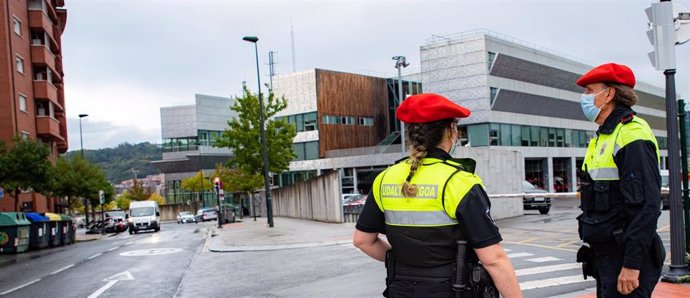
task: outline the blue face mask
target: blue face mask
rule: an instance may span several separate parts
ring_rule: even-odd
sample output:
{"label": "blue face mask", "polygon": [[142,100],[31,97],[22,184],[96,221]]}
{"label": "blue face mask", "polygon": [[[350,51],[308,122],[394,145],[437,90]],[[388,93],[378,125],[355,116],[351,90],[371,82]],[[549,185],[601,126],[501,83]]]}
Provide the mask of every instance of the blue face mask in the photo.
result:
{"label": "blue face mask", "polygon": [[584,114],[587,119],[594,122],[601,111],[601,107],[596,107],[595,102],[595,97],[608,89],[607,88],[595,94],[581,94],[581,107]]}

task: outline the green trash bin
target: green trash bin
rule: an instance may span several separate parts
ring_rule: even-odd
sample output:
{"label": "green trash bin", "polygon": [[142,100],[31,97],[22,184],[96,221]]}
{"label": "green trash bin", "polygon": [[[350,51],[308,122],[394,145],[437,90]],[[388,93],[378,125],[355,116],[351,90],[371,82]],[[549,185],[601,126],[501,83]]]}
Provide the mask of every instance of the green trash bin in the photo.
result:
{"label": "green trash bin", "polygon": [[72,219],[70,216],[63,214],[58,214],[61,216],[61,220],[63,224],[63,230],[64,244],[69,244],[74,243],[75,234],[75,230]]}
{"label": "green trash bin", "polygon": [[45,216],[33,212],[25,213],[27,218],[31,223],[30,232],[30,236],[29,249],[40,249],[48,247],[50,238],[49,237],[50,233],[49,228],[49,218]]}
{"label": "green trash bin", "polygon": [[60,224],[62,217],[57,214],[51,213],[46,213],[43,215],[49,218],[49,246],[52,247],[58,246],[62,243],[61,238]]}
{"label": "green trash bin", "polygon": [[0,253],[21,253],[28,250],[29,246],[30,223],[25,216],[24,213],[12,212],[4,212],[0,214]]}

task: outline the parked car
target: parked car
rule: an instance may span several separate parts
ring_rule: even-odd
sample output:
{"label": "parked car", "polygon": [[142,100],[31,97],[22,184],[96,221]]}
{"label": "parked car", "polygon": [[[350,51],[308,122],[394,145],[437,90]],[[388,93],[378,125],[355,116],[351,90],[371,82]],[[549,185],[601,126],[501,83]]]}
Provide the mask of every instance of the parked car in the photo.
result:
{"label": "parked car", "polygon": [[218,216],[218,211],[214,208],[201,208],[203,209],[199,209],[196,215],[196,219],[197,223],[200,222],[208,221],[213,220],[217,220]]}
{"label": "parked car", "polygon": [[668,210],[670,207],[669,185],[669,171],[667,170],[660,170],[661,182],[661,188],[662,192],[661,195],[661,206],[663,210]]}
{"label": "parked car", "polygon": [[346,199],[343,204],[343,211],[346,213],[360,213],[362,210],[367,199],[368,195],[364,195],[358,194],[360,195],[352,196]]}
{"label": "parked car", "polygon": [[362,196],[361,194],[347,193],[346,194],[342,194],[341,199],[342,204],[344,204],[350,201],[355,198],[358,198]]}
{"label": "parked car", "polygon": [[189,223],[193,222],[196,223],[196,219],[193,213],[188,211],[184,211],[177,214],[177,222],[178,224],[185,223]]}
{"label": "parked car", "polygon": [[[533,198],[523,198],[523,210],[538,210],[542,214],[548,214],[551,206],[551,199],[547,197],[537,197]],[[529,194],[538,193],[547,193],[547,191],[538,188],[533,185],[527,181],[522,182],[523,193]]]}

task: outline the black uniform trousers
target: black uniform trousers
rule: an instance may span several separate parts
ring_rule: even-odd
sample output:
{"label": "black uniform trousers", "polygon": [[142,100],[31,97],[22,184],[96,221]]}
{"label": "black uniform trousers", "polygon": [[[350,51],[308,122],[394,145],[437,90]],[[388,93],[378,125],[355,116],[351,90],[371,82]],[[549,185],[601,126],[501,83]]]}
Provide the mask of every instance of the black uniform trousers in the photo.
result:
{"label": "black uniform trousers", "polygon": [[623,266],[623,254],[613,254],[609,255],[600,255],[595,257],[595,267],[599,276],[597,280],[597,298],[626,297],[651,297],[653,291],[660,277],[662,269],[661,267],[657,268],[653,263],[649,254],[645,257],[640,269],[639,282],[639,287],[628,295],[623,295],[617,291],[618,277]]}

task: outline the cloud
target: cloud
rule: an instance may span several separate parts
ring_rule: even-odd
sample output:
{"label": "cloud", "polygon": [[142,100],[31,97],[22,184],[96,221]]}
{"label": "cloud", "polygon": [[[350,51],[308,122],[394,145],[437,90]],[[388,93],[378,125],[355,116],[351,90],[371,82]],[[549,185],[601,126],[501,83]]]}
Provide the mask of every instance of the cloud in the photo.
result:
{"label": "cloud", "polygon": [[[82,118],[82,132],[84,149],[96,149],[110,147],[115,147],[119,144],[127,142],[132,143],[148,142],[155,143],[160,143],[161,139],[160,128],[144,128],[131,125],[119,125],[105,121],[93,120],[89,117]],[[68,117],[68,143],[69,147],[68,151],[79,151],[81,146],[80,141],[79,118]]]}

